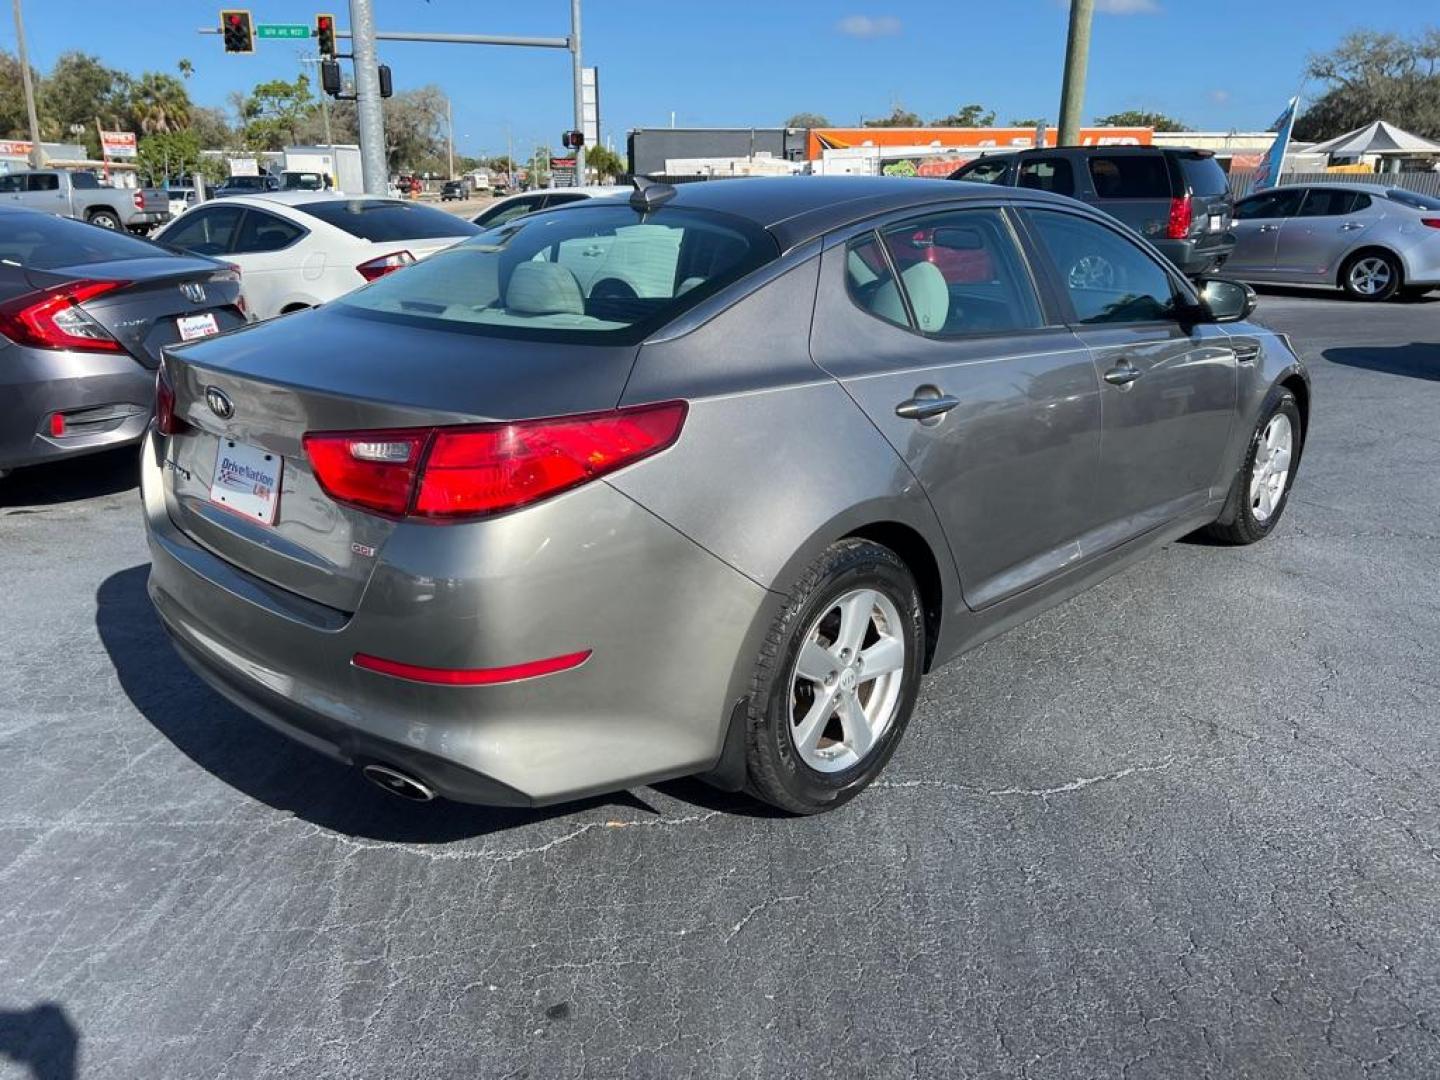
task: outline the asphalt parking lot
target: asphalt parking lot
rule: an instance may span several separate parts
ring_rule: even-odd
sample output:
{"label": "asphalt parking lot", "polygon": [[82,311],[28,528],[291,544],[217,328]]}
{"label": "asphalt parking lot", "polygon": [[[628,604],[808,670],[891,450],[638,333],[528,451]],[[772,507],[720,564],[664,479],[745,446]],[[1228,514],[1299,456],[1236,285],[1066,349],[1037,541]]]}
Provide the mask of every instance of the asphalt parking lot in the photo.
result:
{"label": "asphalt parking lot", "polygon": [[0,484],[0,543],[6,574],[0,629],[0,1076],[109,1077],[1034,1077],[1433,1077],[1440,1074],[1440,479],[1440,299],[1368,308],[1320,293],[1269,292],[1258,318],[1292,334],[1314,368],[1314,425],[1287,518],[1271,540],[1243,551],[1184,541],[931,677],[906,740],[879,785],[838,814],[796,821],[689,781],[535,813],[398,802],[244,717],[187,674],[166,644],[144,594],[146,559],[129,454],[20,474]]}

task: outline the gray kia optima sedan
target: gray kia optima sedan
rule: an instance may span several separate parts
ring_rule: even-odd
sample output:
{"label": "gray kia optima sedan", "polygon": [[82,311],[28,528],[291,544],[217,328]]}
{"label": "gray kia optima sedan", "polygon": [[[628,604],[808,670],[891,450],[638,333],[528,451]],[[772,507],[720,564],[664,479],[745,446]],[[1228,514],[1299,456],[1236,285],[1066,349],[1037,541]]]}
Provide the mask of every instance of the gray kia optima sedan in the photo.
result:
{"label": "gray kia optima sedan", "polygon": [[1255,301],[1246,286],[1211,280],[1196,290],[1141,240],[1100,212],[1042,192],[938,181],[817,177],[646,187],[628,200],[598,200],[513,221],[312,312],[166,351],[143,466],[143,500],[153,558],[150,593],[183,658],[224,696],[303,743],[361,767],[374,782],[408,797],[535,805],[692,773],[802,814],[840,806],[877,775],[902,737],[924,673],[1181,535],[1202,529],[1226,543],[1254,543],[1277,526],[1299,461],[1311,400],[1307,374],[1285,339],[1244,321]]}

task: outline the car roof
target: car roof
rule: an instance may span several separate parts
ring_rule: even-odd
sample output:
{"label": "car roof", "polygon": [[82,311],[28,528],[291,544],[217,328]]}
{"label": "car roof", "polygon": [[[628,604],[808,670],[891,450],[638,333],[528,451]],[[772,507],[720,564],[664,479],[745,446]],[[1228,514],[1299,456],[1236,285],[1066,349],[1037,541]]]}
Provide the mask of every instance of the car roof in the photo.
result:
{"label": "car roof", "polygon": [[784,251],[845,225],[887,212],[974,199],[1016,203],[1064,205],[1075,209],[1076,201],[1041,191],[941,179],[854,176],[745,178],[677,184],[675,197],[664,205],[715,211],[750,220],[773,233]]}
{"label": "car roof", "polygon": [[[1351,190],[1364,192],[1373,195],[1384,196],[1395,187],[1376,183],[1333,181],[1317,181],[1316,182],[1290,183],[1278,185],[1271,191],[1296,189],[1303,190],[1317,189],[1336,190]],[[1254,192],[1253,195],[1265,194],[1265,192]]]}
{"label": "car roof", "polygon": [[507,201],[521,197],[554,194],[580,194],[590,197],[599,197],[627,193],[634,189],[626,185],[589,185],[583,186],[534,189],[513,193],[503,197],[502,201]]}

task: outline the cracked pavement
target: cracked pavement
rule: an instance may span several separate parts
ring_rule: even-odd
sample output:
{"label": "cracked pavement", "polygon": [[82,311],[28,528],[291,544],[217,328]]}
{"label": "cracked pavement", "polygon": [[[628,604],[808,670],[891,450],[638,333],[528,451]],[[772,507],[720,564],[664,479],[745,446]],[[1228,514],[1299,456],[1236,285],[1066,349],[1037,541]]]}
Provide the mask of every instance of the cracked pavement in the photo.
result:
{"label": "cracked pavement", "polygon": [[1244,551],[1183,542],[953,664],[929,679],[907,737],[878,785],[837,814],[795,821],[688,781],[537,812],[402,803],[239,714],[186,673],[165,643],[144,595],[145,552],[128,456],[43,470],[0,483],[0,544],[7,573],[0,631],[0,1077],[106,1077],[941,1077],[968,1078],[1433,1077],[1440,1074],[1440,673],[1440,301],[1373,307],[1279,289],[1262,296],[1259,319],[1291,334],[1314,366],[1315,424],[1288,515],[1274,538]]}

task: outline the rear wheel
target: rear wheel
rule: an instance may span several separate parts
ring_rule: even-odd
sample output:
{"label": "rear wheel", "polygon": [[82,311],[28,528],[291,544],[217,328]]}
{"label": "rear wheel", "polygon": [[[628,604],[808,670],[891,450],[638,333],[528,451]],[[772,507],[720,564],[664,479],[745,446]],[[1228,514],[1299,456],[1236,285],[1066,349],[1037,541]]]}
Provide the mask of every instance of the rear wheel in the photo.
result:
{"label": "rear wheel", "polygon": [[920,683],[925,639],[920,595],[909,569],[891,550],[865,540],[849,539],[832,546],[806,571],[767,637],[753,677],[746,746],[750,791],[759,798],[791,813],[809,814],[837,808],[862,791],[884,767],[907,726]]}
{"label": "rear wheel", "polygon": [[1253,433],[1243,465],[1236,476],[1222,518],[1205,530],[1207,535],[1224,543],[1245,545],[1257,542],[1272,533],[1286,507],[1301,449],[1302,423],[1296,399],[1290,391],[1277,387],[1272,393]]}
{"label": "rear wheel", "polygon": [[1376,250],[1358,252],[1348,260],[1341,271],[1341,286],[1351,298],[1367,301],[1384,301],[1395,295],[1402,285],[1402,269],[1398,259],[1390,253]]}
{"label": "rear wheel", "polygon": [[121,226],[120,220],[115,212],[108,210],[94,210],[87,214],[86,221],[93,225],[110,230],[119,230]]}

